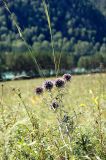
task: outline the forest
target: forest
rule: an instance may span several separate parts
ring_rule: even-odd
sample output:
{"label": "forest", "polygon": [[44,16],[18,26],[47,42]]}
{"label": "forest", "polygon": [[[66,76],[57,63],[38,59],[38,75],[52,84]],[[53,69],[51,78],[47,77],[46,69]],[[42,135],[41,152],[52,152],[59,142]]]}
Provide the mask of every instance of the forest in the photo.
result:
{"label": "forest", "polygon": [[[46,1],[49,13],[52,32],[55,53],[57,60],[61,51],[61,63],[60,65],[62,69],[70,69],[78,67],[80,68],[84,68],[88,70],[98,68],[101,63],[105,69],[106,65],[106,15],[105,0],[100,1],[88,0],[69,0],[65,1],[63,0],[59,1],[55,0]],[[7,71],[19,72],[23,71],[30,72],[37,72],[36,68],[26,46],[26,43],[20,38],[19,33],[14,22],[14,18],[17,23],[21,29],[26,42],[32,49],[32,56],[35,57],[43,69],[54,69],[52,54],[52,49],[51,38],[47,20],[42,0],[8,0],[7,4],[12,14],[9,14],[7,10],[2,1],[0,1],[0,73]]]}

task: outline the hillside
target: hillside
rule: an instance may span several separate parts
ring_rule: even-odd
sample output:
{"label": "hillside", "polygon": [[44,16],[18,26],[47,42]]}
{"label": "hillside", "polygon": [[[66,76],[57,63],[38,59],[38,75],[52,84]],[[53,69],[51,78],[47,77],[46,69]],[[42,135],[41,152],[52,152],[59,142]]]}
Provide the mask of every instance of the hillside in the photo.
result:
{"label": "hillside", "polygon": [[106,17],[106,0],[90,0],[93,2],[91,3],[95,3],[94,4]]}
{"label": "hillside", "polygon": [[[68,1],[60,0],[62,1],[54,0],[45,0],[48,8],[51,21],[54,45],[55,51],[58,53],[62,50],[63,57],[62,62],[62,68],[66,68],[75,67],[94,68],[99,67],[100,63],[103,63],[105,67],[106,65],[106,18],[102,11],[99,7],[99,2],[91,0],[66,0]],[[26,46],[20,39],[19,34],[16,27],[13,22],[13,16],[21,28],[26,41],[32,46],[34,53],[33,53],[36,58],[43,68],[53,68],[53,60],[50,53],[52,53],[51,49],[51,45],[49,29],[45,12],[44,7],[42,0],[8,0],[7,5],[12,13],[11,17],[5,8],[2,2],[0,0],[0,53],[4,53],[0,55],[2,68],[8,70],[14,70],[16,71],[27,70],[27,71],[35,69],[35,67],[32,67],[32,63],[29,59],[31,58],[21,53],[27,52]],[[102,0],[101,5],[102,7],[105,1]],[[11,65],[11,61],[15,63]],[[22,64],[24,60],[25,64]],[[17,68],[17,64],[19,65]]]}
{"label": "hillside", "polygon": [[[106,19],[97,8],[96,9],[94,5],[88,0],[80,0],[82,1],[76,0],[66,0],[68,1],[60,0],[62,1],[53,0],[55,1],[49,0],[49,9],[51,17],[51,21],[54,34],[55,36],[59,32],[62,38],[67,37],[65,38],[69,39],[73,37],[77,40],[81,40],[94,41],[98,41],[102,42],[104,36],[105,37],[106,35]],[[12,1],[8,0],[8,5],[10,9],[13,13],[15,13],[17,21],[22,29],[28,42],[32,45],[35,41],[50,40],[50,39],[47,22],[46,19],[43,6],[41,2],[43,1],[31,0],[14,0]],[[10,18],[8,14],[4,8],[1,4],[0,11],[0,26],[1,24],[0,31],[0,41],[10,40],[11,41],[16,40],[18,36],[17,33],[16,29]]]}

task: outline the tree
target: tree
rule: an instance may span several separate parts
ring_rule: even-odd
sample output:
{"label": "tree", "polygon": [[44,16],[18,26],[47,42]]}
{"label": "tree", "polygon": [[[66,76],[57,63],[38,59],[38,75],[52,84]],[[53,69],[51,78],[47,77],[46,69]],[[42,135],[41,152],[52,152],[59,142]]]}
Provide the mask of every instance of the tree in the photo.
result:
{"label": "tree", "polygon": [[23,53],[27,51],[28,50],[26,46],[25,42],[19,40],[17,41],[13,41],[12,46],[12,52],[15,53]]}
{"label": "tree", "polygon": [[80,69],[81,68],[90,69],[91,67],[91,58],[88,56],[84,56],[80,57],[80,58],[77,65]]}
{"label": "tree", "polygon": [[77,45],[76,43],[74,50],[75,48],[74,54],[79,57],[85,55],[90,55],[92,52],[93,47],[92,44],[88,43],[90,42],[84,41],[78,41]]}

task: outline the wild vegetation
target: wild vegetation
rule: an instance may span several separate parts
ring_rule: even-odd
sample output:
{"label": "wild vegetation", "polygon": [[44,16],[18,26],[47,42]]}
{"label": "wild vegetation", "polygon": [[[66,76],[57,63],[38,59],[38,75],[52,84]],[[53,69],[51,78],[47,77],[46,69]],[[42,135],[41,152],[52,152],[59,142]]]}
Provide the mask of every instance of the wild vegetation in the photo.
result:
{"label": "wild vegetation", "polygon": [[[50,80],[38,79],[22,81],[15,81],[7,82],[0,84],[1,88],[0,115],[0,155],[1,159],[6,160],[14,160],[18,159],[23,160],[68,160],[66,159],[73,160],[106,160],[106,84],[106,74],[94,74],[96,75],[76,76],[72,77],[72,80],[64,83],[58,83],[57,84],[58,80],[54,78]],[[38,91],[38,87],[43,85],[45,89]],[[50,83],[55,82],[54,86]]]}

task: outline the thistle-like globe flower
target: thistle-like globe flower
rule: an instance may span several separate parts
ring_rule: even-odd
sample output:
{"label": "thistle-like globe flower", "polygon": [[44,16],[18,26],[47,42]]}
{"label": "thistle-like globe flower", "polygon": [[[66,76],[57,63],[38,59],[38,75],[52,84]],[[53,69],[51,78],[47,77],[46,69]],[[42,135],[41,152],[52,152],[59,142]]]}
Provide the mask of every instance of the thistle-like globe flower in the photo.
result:
{"label": "thistle-like globe flower", "polygon": [[38,87],[35,89],[35,93],[38,95],[41,95],[43,92],[43,87]]}
{"label": "thistle-like globe flower", "polygon": [[55,101],[53,101],[51,105],[51,108],[55,110],[59,107],[59,104]]}
{"label": "thistle-like globe flower", "polygon": [[49,80],[44,83],[44,87],[45,89],[50,91],[53,87],[53,82]]}
{"label": "thistle-like globe flower", "polygon": [[64,79],[60,78],[58,78],[55,82],[55,86],[58,88],[64,87],[65,83]]}
{"label": "thistle-like globe flower", "polygon": [[71,79],[71,74],[64,74],[63,77],[65,81],[70,81]]}

